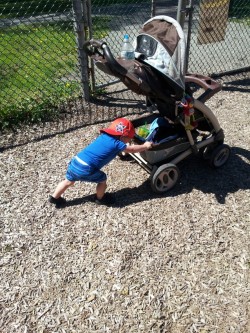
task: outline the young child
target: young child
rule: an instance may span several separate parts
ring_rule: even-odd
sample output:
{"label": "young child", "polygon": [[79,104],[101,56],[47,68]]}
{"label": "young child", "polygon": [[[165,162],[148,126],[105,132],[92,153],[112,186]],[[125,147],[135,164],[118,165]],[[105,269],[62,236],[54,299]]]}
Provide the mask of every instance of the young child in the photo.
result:
{"label": "young child", "polygon": [[106,174],[101,169],[117,156],[120,152],[131,153],[141,152],[149,149],[152,147],[152,143],[147,141],[141,145],[130,145],[130,143],[135,134],[135,131],[132,123],[128,120],[124,118],[118,118],[112,122],[110,126],[107,128],[100,130],[101,134],[89,145],[75,156],[73,157],[68,166],[66,174],[66,179],[60,182],[57,186],[53,194],[49,196],[49,202],[58,206],[66,205],[66,201],[62,196],[66,189],[71,186],[77,181],[93,182],[97,183],[96,190],[96,194],[94,198],[95,203],[107,205],[114,203],[114,197],[109,193],[105,193],[107,186],[106,182],[107,178]]}

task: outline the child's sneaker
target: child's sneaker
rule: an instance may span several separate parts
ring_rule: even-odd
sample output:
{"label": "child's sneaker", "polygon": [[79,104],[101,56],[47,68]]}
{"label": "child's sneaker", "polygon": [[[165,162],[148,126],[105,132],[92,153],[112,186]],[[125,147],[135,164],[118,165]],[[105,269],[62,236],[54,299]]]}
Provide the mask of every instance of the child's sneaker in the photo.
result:
{"label": "child's sneaker", "polygon": [[55,198],[51,195],[49,195],[49,197],[48,201],[51,203],[56,205],[57,206],[64,206],[66,204],[66,200],[65,199],[61,197],[57,198]]}
{"label": "child's sneaker", "polygon": [[94,197],[94,202],[99,205],[111,205],[115,203],[115,199],[114,195],[113,195],[110,193],[105,193],[102,199],[98,199],[96,195]]}

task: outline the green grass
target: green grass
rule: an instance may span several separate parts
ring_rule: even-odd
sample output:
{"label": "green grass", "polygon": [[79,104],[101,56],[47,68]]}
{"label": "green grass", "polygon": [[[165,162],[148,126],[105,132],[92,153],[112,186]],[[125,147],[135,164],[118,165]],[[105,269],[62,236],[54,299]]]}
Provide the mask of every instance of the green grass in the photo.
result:
{"label": "green grass", "polygon": [[231,0],[230,2],[229,13],[229,17],[231,18],[244,19],[248,21],[249,23],[250,13],[250,5],[249,0],[241,0],[243,1],[235,0]]}
{"label": "green grass", "polygon": [[72,7],[72,2],[69,0],[52,0],[54,1],[42,0],[5,0],[0,2],[0,18],[17,17],[21,17],[30,16],[34,14],[36,15],[60,12],[70,11]]}
{"label": "green grass", "polygon": [[[0,18],[24,17],[28,17],[32,15],[39,15],[43,14],[68,12],[71,11],[72,5],[72,0],[55,0],[51,1],[47,0],[5,0],[0,2]],[[109,5],[122,3],[123,4],[139,3],[145,1],[143,0],[92,0],[92,6],[101,6],[101,5],[105,6]]]}
{"label": "green grass", "polygon": [[72,79],[72,74],[76,72],[77,55],[74,35],[72,29],[55,25],[40,25],[18,26],[0,31],[1,42],[0,47],[0,112],[0,127],[5,127],[22,122],[34,122],[46,119],[53,115],[60,103],[79,94],[80,87],[76,79]]}
{"label": "green grass", "polygon": [[[20,25],[10,27],[0,28],[0,129],[16,126],[21,123],[29,123],[49,120],[57,117],[62,104],[83,95],[79,75],[76,40],[73,28],[73,22],[69,22]],[[43,14],[70,12],[72,8],[72,0],[21,0],[7,0],[0,3],[0,19],[35,16]],[[109,30],[108,24],[112,17],[93,18],[93,24],[94,38],[98,39],[105,38]],[[92,6],[109,5],[121,3],[138,3],[144,0],[92,0]]]}
{"label": "green grass", "polygon": [[248,1],[246,0],[241,1],[237,0],[231,0],[229,10],[229,17],[232,21],[236,22],[243,23],[248,26],[250,26],[250,5],[249,0]]}
{"label": "green grass", "polygon": [[[58,23],[59,24],[22,25],[0,30],[0,39],[1,37],[0,49],[0,128],[7,128],[22,123],[28,123],[49,120],[57,116],[59,107],[65,102],[77,98],[82,93],[79,75],[76,43],[75,35],[73,31],[72,22]],[[95,30],[94,38],[104,38],[108,31],[107,24],[110,19],[103,17],[94,20]]]}

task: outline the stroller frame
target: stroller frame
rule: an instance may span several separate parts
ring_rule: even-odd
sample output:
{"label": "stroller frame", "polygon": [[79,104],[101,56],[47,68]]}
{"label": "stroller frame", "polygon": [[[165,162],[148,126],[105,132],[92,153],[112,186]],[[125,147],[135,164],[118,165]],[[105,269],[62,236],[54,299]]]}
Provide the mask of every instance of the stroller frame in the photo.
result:
{"label": "stroller frame", "polygon": [[[167,118],[176,129],[177,137],[166,142],[154,144],[151,150],[139,153],[130,154],[150,175],[150,182],[152,190],[157,193],[164,193],[172,188],[179,181],[180,173],[177,164],[192,154],[201,155],[212,167],[217,168],[223,166],[227,161],[230,155],[230,147],[224,144],[224,133],[213,111],[204,103],[222,89],[221,85],[209,77],[198,74],[184,74],[185,45],[184,34],[177,21],[167,16],[156,16],[145,23],[141,32],[134,43],[136,56],[134,60],[115,59],[108,45],[103,41],[91,40],[84,43],[83,48],[90,58],[94,60],[97,67],[107,74],[118,77],[129,89],[137,93],[146,96],[148,108],[157,108],[155,111],[132,120],[135,130],[146,123],[149,124],[159,117]],[[185,117],[191,109],[189,107],[184,110],[187,92],[191,102],[193,118],[195,125],[190,127],[190,123],[186,124],[186,119],[190,120],[190,116]],[[136,135],[134,141],[138,144],[142,144],[145,140]],[[200,96],[193,98],[193,91],[202,90]],[[144,47],[143,42],[149,45],[148,49]],[[159,40],[164,42],[162,45]]]}

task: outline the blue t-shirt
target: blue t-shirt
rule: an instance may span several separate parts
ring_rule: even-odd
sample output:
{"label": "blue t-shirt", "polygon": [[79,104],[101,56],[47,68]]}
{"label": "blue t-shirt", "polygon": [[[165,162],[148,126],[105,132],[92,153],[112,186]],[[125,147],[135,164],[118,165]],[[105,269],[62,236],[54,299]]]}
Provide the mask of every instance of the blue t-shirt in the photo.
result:
{"label": "blue t-shirt", "polygon": [[79,158],[90,166],[95,168],[100,169],[107,164],[119,154],[119,153],[127,148],[127,145],[123,142],[116,138],[107,134],[103,133],[98,136],[93,142],[84,149],[77,154],[78,159]]}

